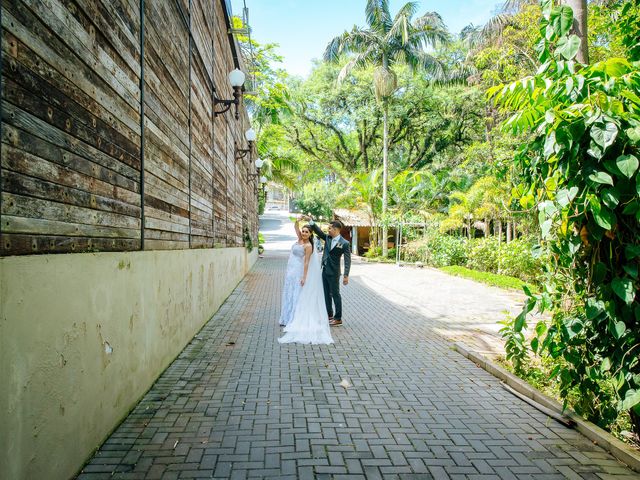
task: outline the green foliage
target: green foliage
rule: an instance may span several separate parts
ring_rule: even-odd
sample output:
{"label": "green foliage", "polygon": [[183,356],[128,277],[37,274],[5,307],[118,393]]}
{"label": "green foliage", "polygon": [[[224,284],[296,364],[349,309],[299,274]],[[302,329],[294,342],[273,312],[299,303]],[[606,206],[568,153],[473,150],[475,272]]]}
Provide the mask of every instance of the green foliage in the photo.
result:
{"label": "green foliage", "polygon": [[367,258],[373,259],[381,256],[382,255],[382,251],[381,247],[370,247],[364,255]]}
{"label": "green foliage", "polygon": [[477,72],[471,79],[485,87],[514,79],[534,72],[538,65],[535,56],[535,47],[538,37],[536,26],[540,13],[540,6],[533,4],[524,4],[514,14],[509,15],[506,22],[494,22],[494,25],[489,25],[481,35],[474,35],[474,31],[466,30],[465,37],[473,42],[478,36],[482,37],[471,50],[469,60]]}
{"label": "green foliage", "polygon": [[404,260],[408,262],[422,262],[428,265],[436,267],[441,267],[453,265],[465,265],[467,260],[467,249],[465,239],[448,235],[444,235],[433,231],[428,234],[426,238],[409,243],[403,250],[404,256]]}
{"label": "green foliage", "polygon": [[589,5],[589,11],[588,24],[590,57],[592,61],[601,61],[613,57],[624,57],[634,61],[640,60],[640,0],[607,0],[599,2],[594,2]]}
{"label": "green foliage", "polygon": [[530,291],[537,291],[537,287],[522,281],[521,279],[506,275],[485,272],[474,270],[461,266],[446,266],[441,268],[441,270],[453,275],[471,279],[479,282],[498,287],[522,291],[523,287],[527,287]]}
{"label": "green foliage", "polygon": [[450,204],[448,210],[448,217],[441,223],[440,227],[442,232],[460,229],[465,229],[469,238],[473,236],[474,230],[473,223],[475,218],[488,222],[495,219],[501,219],[506,216],[503,205],[507,194],[504,187],[495,176],[488,176],[479,179],[466,191],[452,191],[449,196]]}
{"label": "green foliage", "polygon": [[247,226],[246,225],[243,229],[243,236],[244,244],[249,253],[250,252],[252,251],[254,246],[253,244],[253,240]]}
{"label": "green foliage", "polygon": [[332,213],[340,189],[334,184],[330,184],[326,182],[317,182],[317,183],[305,185],[296,200],[297,206],[300,211],[316,218],[323,218],[328,219],[332,218]]}
{"label": "green foliage", "polygon": [[525,282],[538,283],[542,279],[543,267],[543,259],[533,253],[534,239],[523,237],[512,240],[508,243],[499,241],[497,237],[480,238],[469,241],[467,267],[478,271],[489,272],[515,277]]}
{"label": "green foliage", "polygon": [[530,354],[530,350],[527,344],[526,339],[521,329],[517,328],[518,319],[513,319],[509,318],[499,322],[497,322],[503,325],[499,332],[505,341],[505,345],[506,359],[512,363],[515,374],[522,376],[525,375],[528,369]]}
{"label": "green foliage", "polygon": [[[541,66],[536,74],[509,85],[492,88],[489,93],[500,106],[515,112],[505,125],[515,132],[531,132],[534,138],[517,152],[516,161],[522,173],[523,183],[514,192],[524,208],[536,207],[543,240],[542,247],[554,260],[547,273],[542,295],[532,295],[523,315],[535,308],[552,312],[552,324],[540,327],[534,349],[560,361],[553,373],[560,378],[560,393],[566,400],[572,390],[579,393],[572,406],[580,413],[604,427],[615,420],[618,411],[630,410],[636,432],[640,432],[640,314],[638,269],[640,260],[640,179],[638,170],[640,143],[640,66],[621,58],[612,58],[584,67],[573,62],[578,48],[576,37],[566,33],[563,24],[551,20],[564,13],[545,0],[540,30],[543,35],[538,45]],[[513,327],[516,333],[527,327],[522,315]]]}

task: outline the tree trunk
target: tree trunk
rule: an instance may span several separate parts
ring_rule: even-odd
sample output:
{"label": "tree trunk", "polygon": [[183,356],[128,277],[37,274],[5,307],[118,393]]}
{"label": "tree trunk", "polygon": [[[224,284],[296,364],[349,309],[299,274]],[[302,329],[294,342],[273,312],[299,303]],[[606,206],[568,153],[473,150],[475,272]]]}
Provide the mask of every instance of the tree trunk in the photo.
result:
{"label": "tree trunk", "polygon": [[511,223],[508,219],[506,225],[506,243],[510,243],[511,239]]}
{"label": "tree trunk", "polygon": [[502,242],[502,222],[500,219],[498,222],[498,232],[499,244],[503,243]]}
{"label": "tree trunk", "polygon": [[388,230],[386,222],[387,220],[386,215],[387,209],[388,169],[388,105],[386,99],[383,104],[383,189],[382,212],[383,219],[382,236],[382,256],[386,259],[388,252]]}
{"label": "tree trunk", "polygon": [[581,42],[576,58],[577,61],[583,64],[589,64],[588,43],[587,18],[588,11],[587,8],[587,0],[562,0],[562,3],[572,8],[574,17],[573,26],[573,33],[579,37]]}
{"label": "tree trunk", "polygon": [[365,141],[367,132],[367,123],[366,119],[364,120],[363,121],[363,128],[361,144],[361,149],[363,157],[364,167],[365,171],[369,173],[369,161],[366,143]]}

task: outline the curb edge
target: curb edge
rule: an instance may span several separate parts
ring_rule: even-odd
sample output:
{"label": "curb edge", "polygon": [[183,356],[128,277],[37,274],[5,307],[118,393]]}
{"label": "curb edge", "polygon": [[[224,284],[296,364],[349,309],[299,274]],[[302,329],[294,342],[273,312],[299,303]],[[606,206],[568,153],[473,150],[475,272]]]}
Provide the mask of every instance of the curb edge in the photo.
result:
{"label": "curb edge", "polygon": [[558,402],[539,391],[523,380],[493,362],[489,359],[459,343],[453,343],[454,350],[473,362],[523,395],[552,410],[562,413],[576,422],[576,430],[609,452],[620,461],[636,472],[640,472],[640,454],[620,440],[596,425],[584,419],[568,408],[563,412],[562,405]]}

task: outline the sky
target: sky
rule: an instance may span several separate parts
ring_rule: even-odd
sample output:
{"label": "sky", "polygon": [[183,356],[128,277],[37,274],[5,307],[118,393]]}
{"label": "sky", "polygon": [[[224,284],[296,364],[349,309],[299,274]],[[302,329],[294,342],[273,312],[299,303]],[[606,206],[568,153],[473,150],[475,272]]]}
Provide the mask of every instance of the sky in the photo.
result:
{"label": "sky", "polygon": [[[252,29],[252,38],[260,43],[277,43],[280,47],[277,52],[284,57],[283,68],[291,74],[306,77],[311,71],[313,59],[320,58],[327,44],[332,38],[356,25],[366,26],[364,11],[366,0],[231,0],[233,14],[241,17],[244,2],[249,10],[249,23]],[[468,24],[481,25],[492,16],[504,0],[418,0],[419,8],[416,17],[428,11],[438,11],[451,32],[457,33]],[[390,0],[391,13],[395,14],[407,0]]]}

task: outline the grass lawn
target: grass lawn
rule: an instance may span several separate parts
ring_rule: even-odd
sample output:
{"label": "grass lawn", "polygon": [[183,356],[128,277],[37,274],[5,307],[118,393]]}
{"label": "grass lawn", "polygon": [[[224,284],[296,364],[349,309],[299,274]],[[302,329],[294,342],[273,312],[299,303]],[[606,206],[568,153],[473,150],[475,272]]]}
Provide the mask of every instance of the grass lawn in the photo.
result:
{"label": "grass lawn", "polygon": [[439,269],[447,273],[458,276],[471,279],[479,282],[502,288],[511,289],[522,291],[522,287],[526,285],[532,292],[537,292],[540,290],[535,286],[527,283],[517,278],[504,275],[478,271],[469,269],[461,266],[449,266]]}

